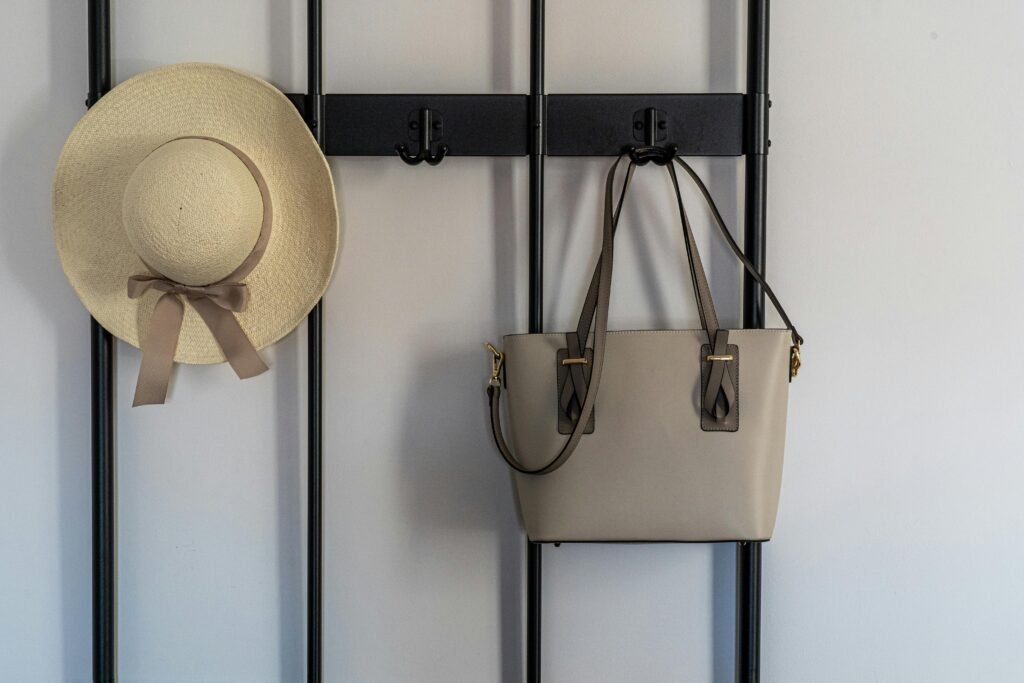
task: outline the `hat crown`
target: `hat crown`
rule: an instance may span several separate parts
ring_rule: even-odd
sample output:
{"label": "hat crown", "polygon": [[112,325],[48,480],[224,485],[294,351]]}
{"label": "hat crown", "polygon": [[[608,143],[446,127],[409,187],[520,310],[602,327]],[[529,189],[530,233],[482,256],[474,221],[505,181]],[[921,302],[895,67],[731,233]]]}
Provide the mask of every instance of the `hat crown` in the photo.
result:
{"label": "hat crown", "polygon": [[159,274],[186,285],[200,286],[220,281],[237,269],[252,251],[260,235],[263,219],[263,200],[255,178],[239,157],[225,146],[211,140],[188,138],[171,141],[154,150],[134,169],[125,188],[122,204],[122,221],[130,244],[140,258]]}

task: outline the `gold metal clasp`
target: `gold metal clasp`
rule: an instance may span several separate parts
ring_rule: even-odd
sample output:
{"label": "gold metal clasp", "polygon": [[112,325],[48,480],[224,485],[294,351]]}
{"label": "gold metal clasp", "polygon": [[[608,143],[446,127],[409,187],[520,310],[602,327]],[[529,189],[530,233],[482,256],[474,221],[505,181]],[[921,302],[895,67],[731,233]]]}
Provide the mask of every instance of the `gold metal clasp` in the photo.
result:
{"label": "gold metal clasp", "polygon": [[561,366],[578,365],[589,365],[590,362],[588,358],[582,357],[577,358],[566,358],[561,360]]}
{"label": "gold metal clasp", "polygon": [[492,354],[491,378],[489,380],[488,385],[492,386],[496,386],[500,385],[500,375],[503,368],[504,360],[504,354],[495,347],[489,342],[485,342],[485,346]]}
{"label": "gold metal clasp", "polygon": [[735,359],[734,355],[715,355],[714,354],[706,356],[705,361],[734,361]]}
{"label": "gold metal clasp", "polygon": [[801,367],[801,345],[799,342],[791,347],[790,362],[790,380],[796,378]]}

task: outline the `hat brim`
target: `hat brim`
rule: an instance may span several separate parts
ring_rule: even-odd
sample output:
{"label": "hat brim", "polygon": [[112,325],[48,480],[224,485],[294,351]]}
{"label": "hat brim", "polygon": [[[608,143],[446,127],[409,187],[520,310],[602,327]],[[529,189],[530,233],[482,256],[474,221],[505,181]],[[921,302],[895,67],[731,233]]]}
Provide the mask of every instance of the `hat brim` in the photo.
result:
{"label": "hat brim", "polygon": [[[138,163],[157,147],[182,136],[205,136],[222,140],[245,152],[266,179],[273,208],[272,230],[265,254],[245,280],[250,293],[247,309],[234,315],[257,350],[272,344],[294,330],[328,288],[339,246],[339,227],[334,185],[328,163],[293,104],[281,91],[261,79],[227,67],[192,62],[153,69],[123,82],[98,101],[75,126],[61,153],[54,178],[53,217],[57,251],[67,278],[91,315],[112,334],[138,348],[160,294],[152,291],[135,300],[127,298],[128,277],[149,272],[132,250],[122,223],[122,196],[129,177]],[[200,317],[187,305],[174,360],[202,365],[225,361],[224,354]]]}

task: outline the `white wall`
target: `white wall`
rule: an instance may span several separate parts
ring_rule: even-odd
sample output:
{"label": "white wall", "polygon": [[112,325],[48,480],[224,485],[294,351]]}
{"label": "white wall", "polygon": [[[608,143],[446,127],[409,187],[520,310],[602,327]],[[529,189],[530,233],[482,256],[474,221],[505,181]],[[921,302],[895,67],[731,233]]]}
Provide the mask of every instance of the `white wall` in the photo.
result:
{"label": "white wall", "polygon": [[[1024,450],[1020,296],[1024,173],[1019,66],[1024,60],[1024,6],[1012,0],[778,1],[773,6],[769,272],[806,339],[804,372],[793,386],[785,481],[776,537],[765,547],[763,681],[796,682],[1023,680],[1019,618],[1024,609],[1024,524],[1018,493]],[[523,552],[507,474],[488,441],[482,390],[487,361],[480,342],[526,327],[526,160],[449,159],[437,168],[409,168],[394,159],[334,159],[345,238],[337,276],[327,295],[325,678],[342,683],[511,683],[521,680]],[[181,369],[164,408],[129,409],[139,352],[121,343],[118,349],[119,609],[121,681],[298,682],[304,657],[304,329],[267,352],[273,371],[240,384],[226,367]],[[62,276],[50,239],[50,176],[64,138],[81,113],[87,83],[85,2],[5,3],[0,157],[0,680],[26,682],[87,681],[90,676],[89,319]],[[732,681],[732,547],[661,545],[545,548],[544,667],[546,682]],[[333,92],[524,92],[528,87],[528,2],[394,0],[326,3],[327,87]],[[549,91],[732,91],[742,89],[743,2],[721,0],[553,0],[549,9]],[[292,91],[304,89],[304,2],[116,1],[116,79],[174,60],[211,60],[247,68]],[[645,173],[618,250],[613,324],[695,325],[666,186]],[[561,330],[573,321],[596,244],[600,176],[608,160],[550,160],[547,187],[546,325]],[[743,179],[739,162],[729,159],[700,163],[734,226]],[[724,320],[738,321],[738,270],[720,251],[707,260]]]}

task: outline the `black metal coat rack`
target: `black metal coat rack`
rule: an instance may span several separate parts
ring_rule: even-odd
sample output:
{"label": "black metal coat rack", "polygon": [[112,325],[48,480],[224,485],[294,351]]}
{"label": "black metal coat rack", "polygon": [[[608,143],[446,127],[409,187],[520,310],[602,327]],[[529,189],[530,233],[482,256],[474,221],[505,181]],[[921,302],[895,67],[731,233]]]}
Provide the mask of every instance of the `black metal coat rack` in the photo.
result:
{"label": "black metal coat rack", "polygon": [[[544,84],[545,0],[531,0],[531,74],[529,95],[346,95],[322,93],[322,0],[308,0],[308,85],[306,94],[290,94],[325,154],[341,156],[396,155],[407,163],[436,165],[449,156],[529,156],[529,332],[536,333],[543,329],[544,156],[612,156],[642,144],[676,148],[680,155],[745,156],[744,253],[765,272],[766,196],[768,137],[768,52],[769,0],[748,0],[747,93],[725,94],[546,94]],[[91,322],[93,565],[93,678],[98,683],[114,683],[117,679],[116,618],[116,505],[114,427],[114,339],[94,318]],[[322,680],[323,310],[321,301],[308,316],[308,493],[307,682],[318,683]],[[757,683],[760,679],[761,542],[741,542],[736,550],[736,680],[740,683]],[[89,90],[86,105],[91,106],[111,88],[110,0],[89,0]],[[528,683],[541,682],[541,611],[542,545],[527,541],[526,676]],[[743,274],[743,327],[764,327],[764,294],[753,278]]]}

